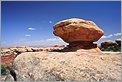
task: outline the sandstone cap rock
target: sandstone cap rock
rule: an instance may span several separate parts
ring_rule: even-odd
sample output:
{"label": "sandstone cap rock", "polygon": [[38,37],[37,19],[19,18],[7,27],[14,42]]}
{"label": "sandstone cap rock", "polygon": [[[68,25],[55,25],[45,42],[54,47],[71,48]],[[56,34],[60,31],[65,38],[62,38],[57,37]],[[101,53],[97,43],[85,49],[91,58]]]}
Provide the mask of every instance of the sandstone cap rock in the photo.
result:
{"label": "sandstone cap rock", "polygon": [[82,19],[76,18],[72,18],[70,19],[64,20],[59,22],[55,24],[53,28],[54,28],[54,35],[58,36],[64,40],[65,42],[69,43],[79,41],[94,41],[92,42],[99,40],[104,33],[104,31],[98,27],[95,23],[91,21],[87,21]]}

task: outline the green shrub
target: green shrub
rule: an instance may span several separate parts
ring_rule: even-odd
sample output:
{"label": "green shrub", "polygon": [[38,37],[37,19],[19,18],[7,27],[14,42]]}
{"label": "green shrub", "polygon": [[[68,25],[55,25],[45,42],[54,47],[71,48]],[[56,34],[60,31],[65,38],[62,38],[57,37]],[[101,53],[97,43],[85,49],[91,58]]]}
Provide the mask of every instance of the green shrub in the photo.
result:
{"label": "green shrub", "polygon": [[3,65],[1,65],[1,75],[5,75],[9,73],[9,70],[7,69],[8,68]]}
{"label": "green shrub", "polygon": [[98,47],[103,51],[113,51],[114,52],[121,51],[121,46],[106,46],[104,47]]}

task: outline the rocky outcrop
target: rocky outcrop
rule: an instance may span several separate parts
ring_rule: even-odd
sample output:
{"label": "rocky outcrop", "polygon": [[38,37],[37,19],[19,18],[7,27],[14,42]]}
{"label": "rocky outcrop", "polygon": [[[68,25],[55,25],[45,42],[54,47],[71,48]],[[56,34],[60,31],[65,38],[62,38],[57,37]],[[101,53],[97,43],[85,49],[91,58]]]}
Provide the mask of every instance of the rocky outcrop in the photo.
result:
{"label": "rocky outcrop", "polygon": [[116,39],[115,41],[120,47],[121,45],[121,39]]}
{"label": "rocky outcrop", "polygon": [[14,66],[16,73],[17,81],[120,81],[121,77],[121,55],[112,55],[112,53],[111,52],[111,56],[106,54],[96,55],[95,53],[71,52],[66,52],[62,53],[56,52],[25,52],[27,53],[23,53],[16,57],[14,62]]}
{"label": "rocky outcrop", "polygon": [[32,51],[35,52],[43,51],[43,49],[41,48],[32,48]]}
{"label": "rocky outcrop", "polygon": [[2,81],[14,81],[14,78],[9,74],[7,75],[1,76],[0,79]]}
{"label": "rocky outcrop", "polygon": [[92,43],[95,42],[99,40],[104,33],[103,30],[98,27],[95,23],[91,21],[87,21],[82,19],[75,18],[71,18],[71,19],[64,20],[59,22],[54,25],[54,35],[58,36],[64,40],[66,42],[70,44],[63,50],[66,51],[72,51],[70,50],[77,51],[79,49],[88,49],[97,48],[97,44]]}
{"label": "rocky outcrop", "polygon": [[116,39],[115,42],[110,40],[105,41],[101,43],[100,49],[103,51],[119,51],[120,53],[121,49],[121,39]]}
{"label": "rocky outcrop", "polygon": [[2,50],[1,48],[1,52],[5,53],[10,52],[11,52],[11,50],[7,48],[3,48]]}
{"label": "rocky outcrop", "polygon": [[8,48],[1,48],[1,55],[9,55],[13,53],[13,51],[12,51]]}
{"label": "rocky outcrop", "polygon": [[32,47],[26,46],[20,46],[16,47],[4,48],[1,49],[1,52],[3,56],[8,55],[15,54],[16,55],[26,52],[33,52]]}
{"label": "rocky outcrop", "polygon": [[17,81],[16,77],[16,73],[15,73],[13,68],[11,67],[13,66],[7,66],[1,65],[1,75],[0,80],[3,81]]}
{"label": "rocky outcrop", "polygon": [[1,64],[5,66],[12,66],[15,56],[15,55],[12,54],[10,55],[1,56]]}
{"label": "rocky outcrop", "polygon": [[108,41],[105,41],[101,43],[101,47],[106,47],[110,46],[114,46],[118,45],[114,42],[110,40],[106,40]]}
{"label": "rocky outcrop", "polygon": [[33,52],[32,47],[25,46],[27,47],[25,47],[27,51],[28,52]]}
{"label": "rocky outcrop", "polygon": [[69,43],[79,41],[94,41],[92,42],[99,40],[102,35],[104,34],[103,30],[100,29],[95,23],[91,21],[87,21],[82,19],[74,18],[70,18],[72,19],[69,19],[61,21],[54,25],[54,31],[53,33],[57,36],[61,37],[65,42]]}

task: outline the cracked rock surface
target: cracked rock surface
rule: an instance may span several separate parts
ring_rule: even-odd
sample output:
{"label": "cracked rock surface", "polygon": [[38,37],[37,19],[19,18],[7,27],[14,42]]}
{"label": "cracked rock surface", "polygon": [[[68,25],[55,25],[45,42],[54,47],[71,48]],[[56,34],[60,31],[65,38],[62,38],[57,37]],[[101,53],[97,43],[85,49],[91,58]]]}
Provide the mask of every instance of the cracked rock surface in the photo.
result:
{"label": "cracked rock surface", "polygon": [[101,53],[100,55],[94,54],[96,53],[80,52],[25,52],[27,53],[23,53],[17,56],[14,61],[14,67],[16,71],[17,79],[17,81],[120,81],[121,77],[121,56],[120,54],[122,53],[114,53],[110,52],[109,51],[110,55],[107,53]]}

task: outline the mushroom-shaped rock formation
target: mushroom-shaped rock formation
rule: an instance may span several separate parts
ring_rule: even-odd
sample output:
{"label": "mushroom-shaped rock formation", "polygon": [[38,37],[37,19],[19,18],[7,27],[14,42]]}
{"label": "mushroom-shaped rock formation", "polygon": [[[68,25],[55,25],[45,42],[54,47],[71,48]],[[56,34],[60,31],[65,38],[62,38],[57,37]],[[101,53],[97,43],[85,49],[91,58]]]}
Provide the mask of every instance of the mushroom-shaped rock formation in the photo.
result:
{"label": "mushroom-shaped rock formation", "polygon": [[70,50],[73,51],[71,50],[85,49],[97,48],[97,44],[92,43],[95,42],[99,40],[104,33],[104,31],[98,27],[95,23],[91,21],[87,21],[82,19],[76,18],[73,18],[65,20],[59,22],[55,24],[53,28],[54,28],[54,35],[58,36],[64,40],[66,42],[70,44],[64,49],[69,50]]}

